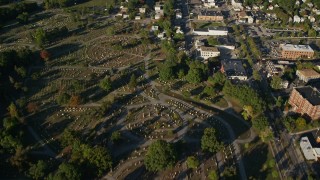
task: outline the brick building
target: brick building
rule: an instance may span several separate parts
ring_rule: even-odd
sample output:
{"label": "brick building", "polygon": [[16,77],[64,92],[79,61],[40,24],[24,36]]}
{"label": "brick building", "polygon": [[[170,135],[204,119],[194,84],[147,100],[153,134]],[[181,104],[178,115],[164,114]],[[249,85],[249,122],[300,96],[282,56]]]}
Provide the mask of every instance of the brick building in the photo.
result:
{"label": "brick building", "polygon": [[198,20],[213,21],[223,21],[224,19],[222,13],[218,11],[213,11],[203,10],[203,12],[202,10],[198,16]]}
{"label": "brick building", "polygon": [[314,55],[314,50],[308,45],[302,45],[284,44],[280,44],[280,46],[281,54],[282,58],[289,59],[308,58],[312,58]]}
{"label": "brick building", "polygon": [[314,120],[319,119],[320,117],[320,94],[318,90],[317,89],[310,86],[304,86],[306,87],[302,87],[294,88],[290,94],[289,103],[292,107],[292,111],[297,112],[295,113],[305,114],[312,118]]}

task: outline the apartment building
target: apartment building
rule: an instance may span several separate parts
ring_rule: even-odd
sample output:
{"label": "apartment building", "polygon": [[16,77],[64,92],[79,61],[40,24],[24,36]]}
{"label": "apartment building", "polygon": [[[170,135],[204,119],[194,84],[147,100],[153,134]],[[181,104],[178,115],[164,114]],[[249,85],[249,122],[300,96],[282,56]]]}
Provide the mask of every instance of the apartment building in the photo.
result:
{"label": "apartment building", "polygon": [[307,58],[312,58],[314,55],[314,50],[308,45],[302,45],[284,44],[280,44],[280,47],[282,58],[289,59]]}
{"label": "apartment building", "polygon": [[221,12],[219,11],[212,11],[205,9],[207,10],[202,10],[198,16],[198,20],[211,21],[223,21],[224,19],[224,18]]}
{"label": "apartment building", "polygon": [[200,49],[200,57],[206,60],[207,59],[213,57],[218,57],[220,55],[220,51],[216,48],[218,47],[209,47],[201,46]]}
{"label": "apartment building", "polygon": [[320,118],[320,95],[319,90],[310,86],[305,86],[303,87],[298,87],[293,89],[290,95],[289,102],[289,103],[292,107],[292,111],[298,113],[307,115],[313,119],[314,120],[316,120]]}

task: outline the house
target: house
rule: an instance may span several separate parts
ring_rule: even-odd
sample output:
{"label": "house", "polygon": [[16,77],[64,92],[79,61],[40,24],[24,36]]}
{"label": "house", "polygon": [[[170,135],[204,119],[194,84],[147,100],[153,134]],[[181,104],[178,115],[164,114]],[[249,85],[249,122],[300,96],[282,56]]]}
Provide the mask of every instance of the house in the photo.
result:
{"label": "house", "polygon": [[157,36],[158,38],[163,40],[163,38],[164,40],[166,36],[165,32],[160,32]]}
{"label": "house", "polygon": [[271,77],[275,75],[281,75],[284,69],[284,66],[280,64],[275,65],[277,64],[275,64],[271,61],[267,61],[266,63],[266,67],[267,73],[268,71],[267,77]]}
{"label": "house", "polygon": [[297,15],[296,14],[293,18],[293,22],[296,23],[300,23],[301,22],[301,18]]}
{"label": "house", "polygon": [[290,95],[289,99],[289,103],[292,107],[291,111],[302,114],[303,115],[308,115],[311,119],[315,120],[320,118],[320,94],[317,88],[314,88],[310,86],[306,86],[302,87],[298,87],[293,89]]}
{"label": "house", "polygon": [[268,10],[273,10],[274,8],[274,6],[273,5],[269,5],[268,8]]}
{"label": "house", "polygon": [[176,33],[180,34],[184,34],[184,32],[182,31],[180,26],[175,26],[176,32]]}
{"label": "house", "polygon": [[314,16],[308,16],[309,21],[312,23],[314,23],[316,20]]}
{"label": "house", "polygon": [[314,50],[308,45],[302,45],[284,44],[280,44],[280,46],[281,54],[282,58],[289,59],[308,58],[312,58],[314,55]]}
{"label": "house", "polygon": [[300,140],[300,147],[307,161],[308,160],[319,161],[320,159],[320,135],[319,135],[316,133],[307,133],[302,136]]}
{"label": "house", "polygon": [[207,10],[204,10],[200,11],[200,12],[198,16],[198,20],[211,21],[223,21],[224,19],[222,13],[219,11],[212,11],[205,9]]}
{"label": "house", "polygon": [[200,0],[188,0],[188,5],[192,8],[201,8],[202,6],[202,1]]}
{"label": "house", "polygon": [[312,69],[301,69],[303,70],[298,70],[296,71],[296,75],[297,75],[299,79],[305,82],[307,82],[318,79],[320,78],[320,74],[314,70]]}
{"label": "house", "polygon": [[204,42],[198,39],[195,41],[195,48],[199,50],[200,50],[200,47],[205,45]]}
{"label": "house", "polygon": [[244,68],[241,60],[235,59],[230,59],[226,60],[222,60],[221,63],[221,72],[225,74],[229,80],[230,79],[247,80],[247,74]]}
{"label": "house", "polygon": [[300,5],[300,1],[298,0],[296,0],[295,5],[299,6]]}
{"label": "house", "polygon": [[260,9],[259,6],[255,5],[253,5],[252,9],[255,10],[259,10]]}
{"label": "house", "polygon": [[244,9],[242,5],[242,2],[239,0],[231,0],[231,4],[234,10],[236,11],[240,11]]}
{"label": "house", "polygon": [[141,20],[141,16],[140,15],[136,15],[138,16],[135,16],[135,20]]}
{"label": "house", "polygon": [[249,24],[253,23],[254,19],[253,20],[253,16],[250,12],[244,11],[240,11],[242,12],[237,13],[238,22],[241,23],[249,23]]}
{"label": "house", "polygon": [[159,30],[159,26],[151,26],[151,31],[155,31]]}
{"label": "house", "polygon": [[176,19],[182,19],[182,12],[180,10],[176,12]]}
{"label": "house", "polygon": [[217,36],[226,36],[228,35],[228,31],[226,27],[208,27],[210,28],[200,29],[194,29],[193,32],[194,35],[201,35],[208,36],[206,35]]}
{"label": "house", "polygon": [[204,7],[213,8],[217,8],[216,3],[215,5],[215,0],[203,0],[203,5]]}
{"label": "house", "polygon": [[156,4],[154,8],[155,12],[155,18],[156,20],[161,18],[164,14],[163,8],[163,4],[160,2],[156,2]]}
{"label": "house", "polygon": [[220,55],[220,51],[216,48],[218,47],[208,47],[202,46],[198,49],[200,49],[200,57],[206,60],[207,59],[213,57],[218,57]]}
{"label": "house", "polygon": [[146,13],[146,8],[139,8],[139,13],[144,14]]}

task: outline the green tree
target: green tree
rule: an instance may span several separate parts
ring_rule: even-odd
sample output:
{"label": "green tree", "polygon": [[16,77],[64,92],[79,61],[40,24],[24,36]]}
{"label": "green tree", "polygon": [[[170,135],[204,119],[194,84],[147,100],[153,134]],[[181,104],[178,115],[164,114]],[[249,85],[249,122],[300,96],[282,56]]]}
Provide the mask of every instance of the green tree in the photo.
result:
{"label": "green tree", "polygon": [[208,176],[209,180],[218,180],[219,179],[218,174],[215,170],[212,170],[210,171]]}
{"label": "green tree", "polygon": [[110,139],[113,143],[119,142],[120,141],[122,137],[121,138],[121,133],[119,131],[116,131],[112,132]]}
{"label": "green tree", "polygon": [[214,86],[218,84],[221,85],[223,85],[225,83],[226,79],[225,75],[221,72],[220,71],[216,72],[213,76],[213,78],[209,78],[208,81],[214,85]]}
{"label": "green tree", "polygon": [[262,81],[260,80],[262,79],[260,74],[259,71],[255,70],[253,70],[253,78],[258,81]]}
{"label": "green tree", "polygon": [[116,34],[116,30],[115,30],[114,26],[111,26],[107,28],[106,33],[107,35],[111,36]]}
{"label": "green tree", "polygon": [[70,95],[66,93],[63,93],[59,95],[56,100],[59,105],[64,105],[68,103],[71,97]]}
{"label": "green tree", "polygon": [[48,165],[43,160],[39,160],[36,164],[32,164],[30,168],[29,169],[29,173],[30,177],[37,180],[39,179],[43,179],[45,177],[47,169],[48,169]]}
{"label": "green tree", "polygon": [[203,75],[201,70],[197,68],[192,68],[190,69],[189,70],[187,76],[186,74],[186,79],[188,82],[196,84],[196,83],[200,83],[203,79]]}
{"label": "green tree", "polygon": [[137,84],[137,79],[135,75],[136,74],[132,74],[130,78],[129,85],[130,88],[136,88]]}
{"label": "green tree", "polygon": [[305,128],[307,124],[305,119],[301,117],[297,118],[297,120],[295,121],[295,125],[298,130],[301,130]]}
{"label": "green tree", "polygon": [[219,43],[217,39],[218,38],[213,37],[215,36],[210,36],[207,40],[209,45],[212,46],[218,45]]}
{"label": "green tree", "polygon": [[282,81],[281,77],[280,77],[276,75],[272,76],[272,79],[270,84],[273,89],[280,89],[283,87],[281,85]]}
{"label": "green tree", "polygon": [[217,139],[216,134],[216,130],[213,128],[206,128],[204,131],[204,133],[201,139],[201,146],[202,150],[207,151],[213,153],[215,153],[222,149],[223,145]]}
{"label": "green tree", "polygon": [[15,118],[19,118],[19,114],[16,106],[12,101],[11,103],[7,109],[9,113],[10,117]]}
{"label": "green tree", "polygon": [[317,31],[314,29],[312,28],[308,30],[308,37],[316,37],[317,35]]}
{"label": "green tree", "polygon": [[47,39],[47,33],[43,30],[45,29],[39,28],[35,31],[34,37],[35,43],[40,47],[44,47],[42,46],[46,43]]}
{"label": "green tree", "polygon": [[174,78],[174,76],[173,65],[169,64],[170,63],[167,63],[163,64],[160,68],[159,74],[159,78],[164,81],[170,80]]}
{"label": "green tree", "polygon": [[17,21],[18,19],[19,23],[25,24],[28,23],[29,15],[27,12],[24,12],[22,13],[17,16]]}
{"label": "green tree", "polygon": [[102,89],[108,92],[110,92],[112,88],[112,82],[110,78],[105,78],[99,82],[101,83],[99,84]]}
{"label": "green tree", "polygon": [[265,130],[267,127],[268,129],[269,124],[267,119],[268,118],[262,115],[261,115],[257,117],[252,120],[252,125],[255,129],[259,131],[259,132]]}
{"label": "green tree", "polygon": [[81,173],[78,168],[71,164],[67,163],[63,163],[59,165],[58,170],[54,175],[53,178],[53,180],[66,180],[64,179],[73,180],[79,180],[81,177]]}
{"label": "green tree", "polygon": [[145,157],[144,162],[145,165],[147,170],[152,171],[157,171],[162,170],[168,167],[172,167],[173,166],[175,162],[177,157],[176,152],[172,144],[169,143],[163,140],[157,140],[150,145],[148,149]]}
{"label": "green tree", "polygon": [[187,165],[189,168],[196,169],[199,165],[200,164],[198,159],[197,158],[193,156],[190,156],[188,157],[186,163],[187,161]]}

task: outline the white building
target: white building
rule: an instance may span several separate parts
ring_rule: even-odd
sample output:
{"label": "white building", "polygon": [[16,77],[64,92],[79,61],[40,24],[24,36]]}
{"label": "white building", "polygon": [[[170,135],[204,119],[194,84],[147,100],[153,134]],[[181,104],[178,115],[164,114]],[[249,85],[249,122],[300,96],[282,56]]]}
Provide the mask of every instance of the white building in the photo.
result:
{"label": "white building", "polygon": [[301,21],[301,18],[297,15],[296,14],[293,18],[293,22],[298,23],[302,22]]}
{"label": "white building", "polygon": [[157,2],[154,8],[155,10],[155,19],[160,19],[164,14],[163,8],[163,4],[159,2]]}
{"label": "white building", "polygon": [[213,36],[226,36],[228,35],[228,31],[227,28],[223,27],[210,27],[206,29],[194,29],[193,32],[194,35]]}
{"label": "white building", "polygon": [[241,2],[238,0],[232,0],[231,3],[232,6],[235,11],[240,11],[244,9]]}
{"label": "white building", "polygon": [[200,49],[200,57],[206,60],[207,59],[213,57],[218,57],[220,54],[219,49],[218,51],[217,47],[209,47],[201,46]]}
{"label": "white building", "polygon": [[205,45],[204,42],[198,39],[195,41],[195,48],[200,51],[200,47]]}
{"label": "white building", "polygon": [[216,3],[215,5],[215,0],[201,0],[203,1],[203,5],[204,7],[213,8],[217,8]]}
{"label": "white building", "polygon": [[179,12],[176,12],[176,19],[182,19],[182,14],[179,10]]}
{"label": "white building", "polygon": [[146,8],[139,8],[139,13],[144,14],[146,12]]}
{"label": "white building", "polygon": [[307,160],[312,160],[316,161],[320,159],[320,150],[319,141],[318,143],[319,138],[318,136],[317,141],[310,138],[314,138],[315,137],[311,137],[305,136],[300,139],[300,147],[304,155]]}

